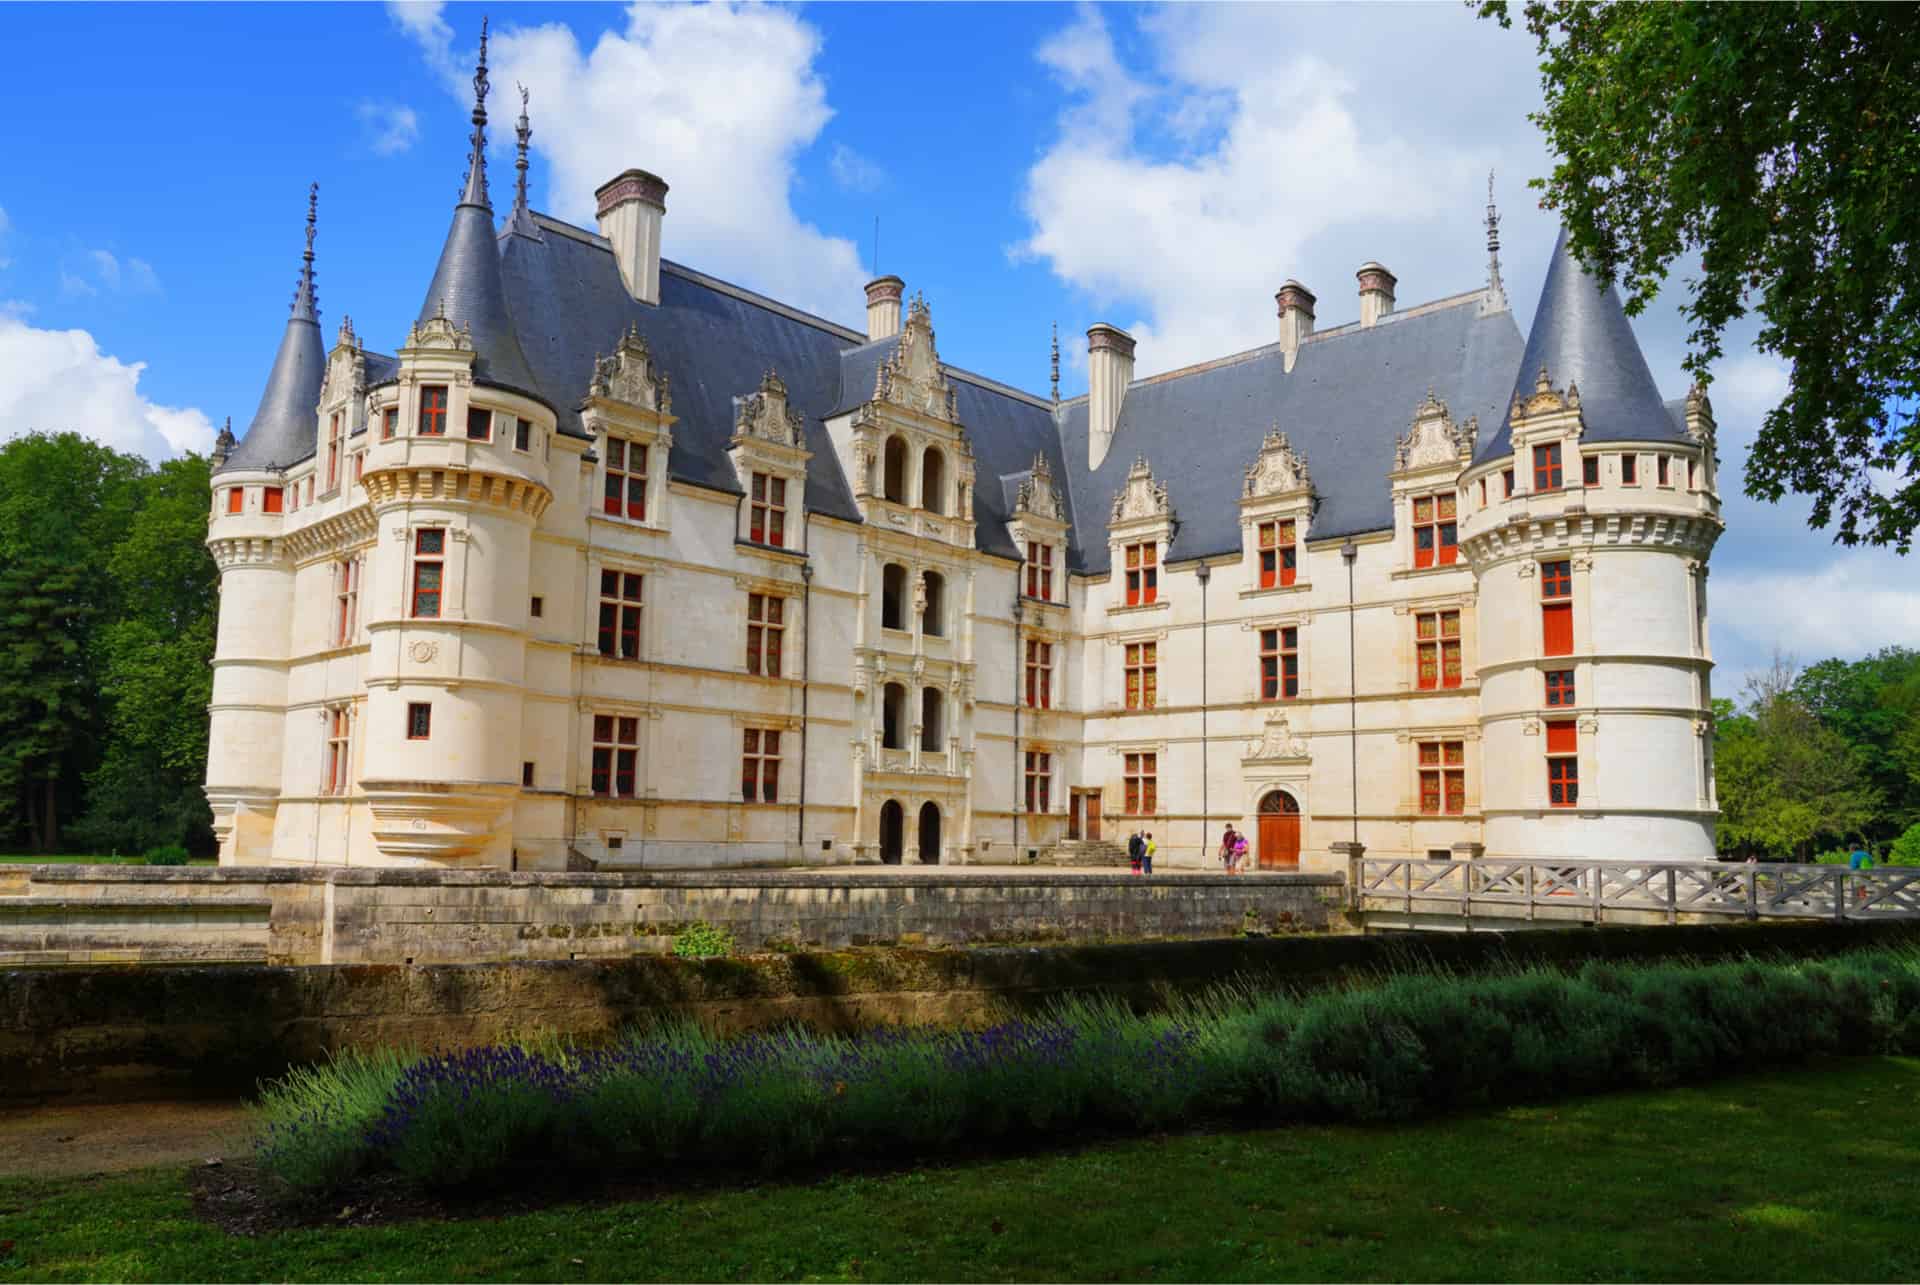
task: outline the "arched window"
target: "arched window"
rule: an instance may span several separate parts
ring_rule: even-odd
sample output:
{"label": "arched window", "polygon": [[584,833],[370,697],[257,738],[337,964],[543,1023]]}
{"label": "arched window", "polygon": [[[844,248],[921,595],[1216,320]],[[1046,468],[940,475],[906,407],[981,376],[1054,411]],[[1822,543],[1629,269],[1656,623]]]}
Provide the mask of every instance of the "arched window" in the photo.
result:
{"label": "arched window", "polygon": [[922,615],[922,630],[925,635],[938,637],[945,636],[944,619],[944,579],[939,573],[927,572],[924,577],[925,604]]}
{"label": "arched window", "polygon": [[937,687],[923,687],[921,710],[921,751],[938,752],[944,747],[943,721],[944,705],[943,693]]}
{"label": "arched window", "polygon": [[905,749],[905,711],[906,689],[901,684],[889,683],[883,688],[882,717],[882,744],[885,749]]}
{"label": "arched window", "polygon": [[882,628],[901,630],[906,628],[906,569],[898,564],[885,564],[882,574]]}
{"label": "arched window", "polygon": [[907,447],[905,440],[895,435],[889,438],[885,444],[883,456],[883,496],[888,501],[905,504],[906,500]]}
{"label": "arched window", "polygon": [[945,514],[944,456],[938,448],[929,446],[923,454],[921,489],[921,507],[935,514]]}

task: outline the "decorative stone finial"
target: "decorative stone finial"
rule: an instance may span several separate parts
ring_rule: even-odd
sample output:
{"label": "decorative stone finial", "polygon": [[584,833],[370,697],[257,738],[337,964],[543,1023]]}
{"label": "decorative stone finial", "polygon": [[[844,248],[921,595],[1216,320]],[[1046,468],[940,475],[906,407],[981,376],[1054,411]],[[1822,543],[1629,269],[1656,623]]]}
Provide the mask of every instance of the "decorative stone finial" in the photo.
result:
{"label": "decorative stone finial", "polygon": [[472,204],[491,209],[485,167],[486,125],[488,119],[484,103],[489,91],[487,60],[488,19],[483,15],[478,61],[473,80],[475,103],[471,116],[473,131],[470,137],[472,148],[469,160],[469,170],[461,200],[462,204]]}
{"label": "decorative stone finial", "polygon": [[317,202],[318,182],[310,184],[309,205],[305,230],[305,245],[301,267],[291,308],[294,317],[301,320],[318,321],[317,291],[314,266],[314,246],[317,224]]}

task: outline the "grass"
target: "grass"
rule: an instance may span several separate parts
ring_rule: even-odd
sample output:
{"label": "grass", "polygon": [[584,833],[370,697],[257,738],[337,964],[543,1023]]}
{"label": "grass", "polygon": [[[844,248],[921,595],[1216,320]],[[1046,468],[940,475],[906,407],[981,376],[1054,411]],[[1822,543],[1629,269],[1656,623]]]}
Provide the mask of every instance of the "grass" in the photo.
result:
{"label": "grass", "polygon": [[1920,1241],[1911,1234],[1911,1211],[1920,1200],[1920,1059],[1877,1057],[1829,1061],[1697,1087],[1621,1093],[1389,1127],[1329,1126],[1164,1137],[1056,1154],[902,1173],[703,1191],[642,1203],[562,1206],[498,1218],[299,1230],[236,1238],[194,1220],[179,1172],[46,1182],[0,1181],[1,1282],[36,1280],[797,1280],[1675,1280],[1728,1281],[1920,1279]]}
{"label": "grass", "polygon": [[[121,856],[60,854],[52,855],[0,853],[0,864],[97,865],[146,865],[143,858],[135,855]],[[217,864],[213,857],[192,859],[187,863],[192,866],[212,866]]]}

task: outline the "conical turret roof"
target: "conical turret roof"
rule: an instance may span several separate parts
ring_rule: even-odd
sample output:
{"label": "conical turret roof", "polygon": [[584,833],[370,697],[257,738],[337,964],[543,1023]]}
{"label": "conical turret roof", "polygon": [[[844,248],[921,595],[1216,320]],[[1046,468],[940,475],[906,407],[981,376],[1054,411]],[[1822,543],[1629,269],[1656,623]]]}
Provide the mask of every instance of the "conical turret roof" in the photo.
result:
{"label": "conical turret roof", "polygon": [[528,365],[514,327],[504,285],[486,178],[485,140],[487,80],[485,26],[475,78],[472,145],[468,172],[435,273],[416,319],[422,323],[440,315],[469,329],[476,354],[474,374],[477,383],[503,387],[546,402]]}
{"label": "conical turret roof", "polygon": [[[1675,428],[1613,286],[1602,287],[1573,256],[1564,227],[1555,246],[1514,387],[1514,397],[1531,397],[1543,365],[1554,388],[1577,385],[1586,441],[1656,440],[1674,437]],[[1481,453],[1482,459],[1512,451],[1505,416]]]}
{"label": "conical turret roof", "polygon": [[228,456],[218,472],[242,470],[269,471],[284,468],[312,454],[316,448],[318,402],[327,360],[321,335],[313,265],[317,209],[317,183],[310,190],[305,251],[288,322],[266,386],[252,422],[242,440]]}

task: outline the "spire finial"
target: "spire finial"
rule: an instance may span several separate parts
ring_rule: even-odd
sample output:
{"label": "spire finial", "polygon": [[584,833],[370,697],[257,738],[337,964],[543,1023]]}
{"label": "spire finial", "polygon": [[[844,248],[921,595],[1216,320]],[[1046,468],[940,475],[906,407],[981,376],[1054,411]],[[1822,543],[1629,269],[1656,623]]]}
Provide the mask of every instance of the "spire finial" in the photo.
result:
{"label": "spire finial", "polygon": [[1504,306],[1506,302],[1499,261],[1499,227],[1501,219],[1496,206],[1494,196],[1495,174],[1491,168],[1488,177],[1488,195],[1485,222],[1489,260],[1488,302],[1496,306]]}
{"label": "spire finial", "polygon": [[314,266],[314,246],[317,224],[317,202],[318,182],[310,184],[309,201],[305,231],[305,242],[301,267],[291,308],[293,316],[298,319],[317,321],[318,313]]}
{"label": "spire finial", "polygon": [[488,19],[483,16],[483,21],[477,66],[473,79],[475,102],[471,117],[473,131],[470,137],[472,148],[466,185],[462,197],[462,204],[475,204],[490,209],[485,168],[485,157],[487,113],[485,107],[485,100],[489,91],[488,71],[486,57]]}
{"label": "spire finial", "polygon": [[1052,324],[1051,358],[1051,400],[1056,404],[1060,401],[1059,388],[1059,380],[1060,362],[1057,320]]}
{"label": "spire finial", "polygon": [[521,99],[522,109],[516,125],[517,148],[515,212],[527,209],[527,188],[528,152],[531,129],[527,108],[529,95],[525,87],[516,84]]}

